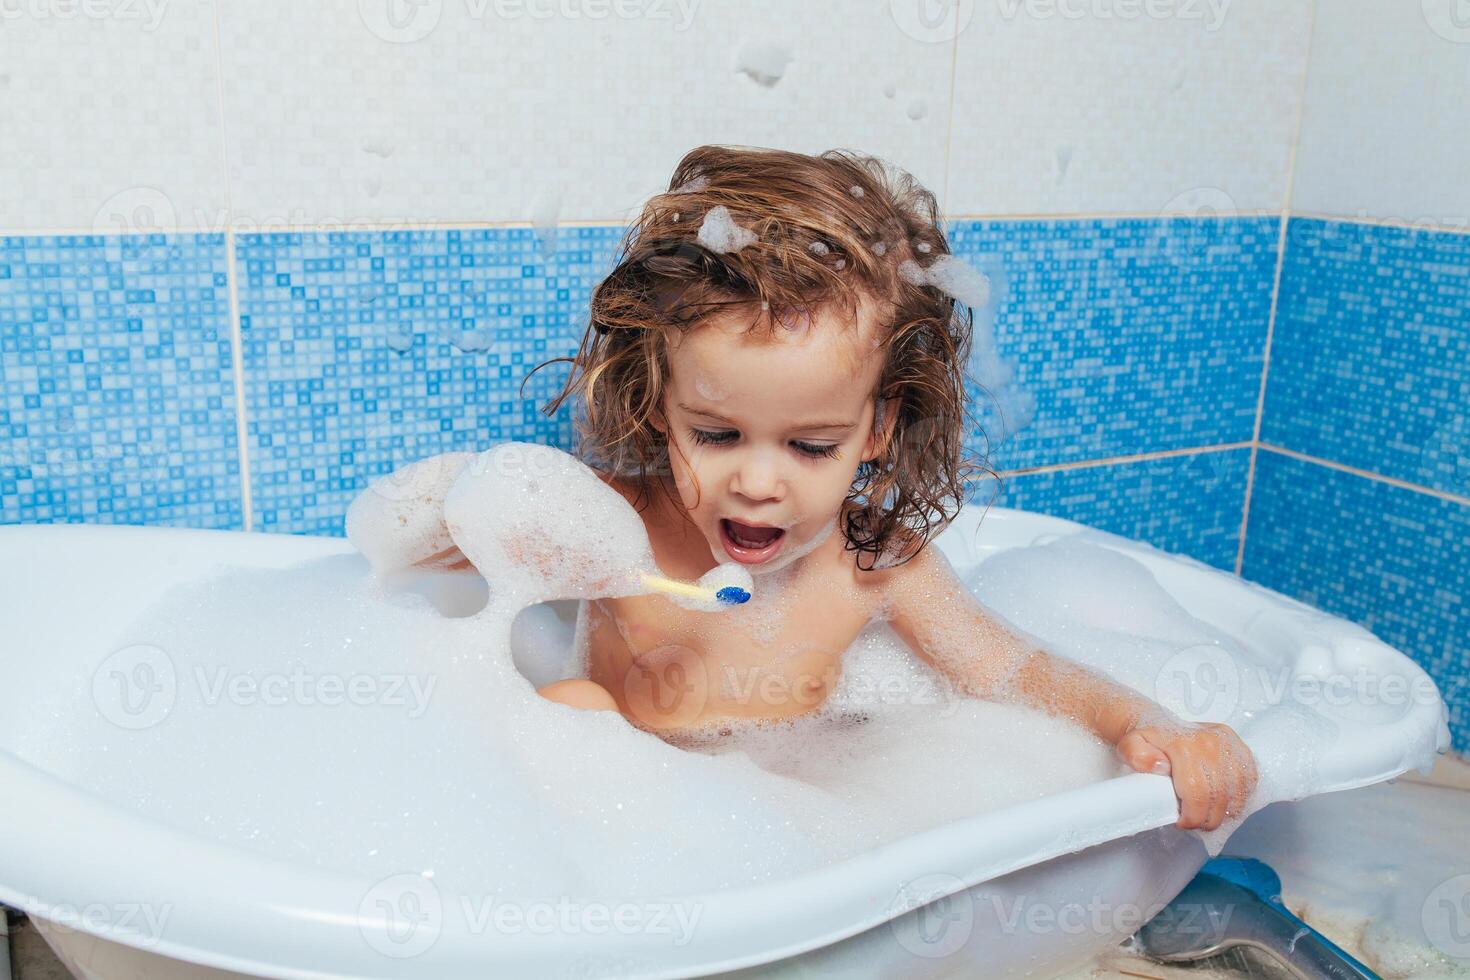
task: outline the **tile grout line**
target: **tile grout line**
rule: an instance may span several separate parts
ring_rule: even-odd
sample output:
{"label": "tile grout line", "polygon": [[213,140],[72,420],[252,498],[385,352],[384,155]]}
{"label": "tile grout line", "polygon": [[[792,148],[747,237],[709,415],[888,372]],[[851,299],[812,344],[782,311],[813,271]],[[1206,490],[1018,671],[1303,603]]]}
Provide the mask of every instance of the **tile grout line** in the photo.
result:
{"label": "tile grout line", "polygon": [[1250,509],[1257,458],[1260,446],[1259,438],[1261,429],[1276,316],[1287,242],[1288,215],[1283,211],[1279,229],[1277,247],[1278,254],[1275,268],[1263,355],[1263,361],[1258,387],[1258,396],[1253,427],[1241,518],[1238,533],[1238,543],[1234,571],[1237,576],[1242,576]]}
{"label": "tile grout line", "polygon": [[[255,226],[253,222],[234,223],[232,218],[221,227],[233,228],[237,233],[266,235],[277,234],[335,233],[348,234],[379,232],[474,230],[533,230],[538,226],[525,219],[469,221],[441,221],[430,219],[416,221],[363,219],[350,222],[302,222]],[[94,228],[70,227],[49,227],[0,231],[0,236],[29,237],[62,236],[95,237],[120,237],[155,234],[201,234],[213,230],[206,225],[176,226],[151,225],[146,228],[99,232]],[[623,219],[569,218],[555,223],[557,228],[626,227],[630,221]]]}
{"label": "tile grout line", "polygon": [[1178,449],[1103,458],[998,471],[999,477],[1025,476],[1094,468],[1113,465],[1120,465],[1188,455],[1197,455],[1248,448],[1252,446],[1252,441],[1215,444]]}
{"label": "tile grout line", "polygon": [[[1124,212],[1118,211],[1038,213],[996,213],[940,214],[942,222],[1070,222],[1128,220],[1177,220],[1218,221],[1244,219],[1279,218],[1284,212],[1288,217],[1359,226],[1393,228],[1447,235],[1470,235],[1470,226],[1413,223],[1394,218],[1358,217],[1288,209],[1222,211],[1189,215],[1174,215],[1157,212]],[[255,228],[228,226],[238,234],[347,234],[401,231],[460,231],[533,229],[534,225],[522,219],[501,221],[359,221],[348,224],[307,222],[298,224]],[[143,234],[200,234],[208,232],[208,228],[151,226],[145,230],[112,231],[100,233],[94,228],[68,228],[64,227],[0,230],[2,237],[124,237]],[[555,225],[559,228],[627,227],[627,220],[587,218],[559,220]]]}
{"label": "tile grout line", "polygon": [[1238,539],[1238,547],[1234,570],[1237,577],[1242,577],[1254,480],[1259,449],[1274,332],[1280,299],[1280,289],[1286,256],[1297,161],[1306,107],[1317,3],[1313,0],[1309,12],[1302,76],[1299,87],[1299,107],[1288,155],[1285,186],[1277,245],[1278,254],[1274,275],[1256,409]]}
{"label": "tile grout line", "polygon": [[1461,235],[1470,234],[1470,224],[1451,225],[1440,222],[1421,222],[1395,217],[1374,217],[1363,214],[1351,216],[1304,210],[1292,210],[1292,217],[1328,222],[1418,231],[1450,235]]}
{"label": "tile grout line", "polygon": [[214,9],[214,22],[216,46],[216,89],[221,138],[221,163],[223,170],[226,219],[224,233],[227,268],[232,365],[235,394],[235,414],[238,464],[241,494],[243,531],[253,532],[254,515],[246,407],[243,349],[236,256],[236,234],[233,225],[233,204],[228,149],[228,137],[223,86],[223,54],[220,5],[216,3]]}
{"label": "tile grout line", "polygon": [[243,357],[243,340],[239,314],[238,281],[236,273],[236,242],[233,230],[226,230],[226,258],[230,268],[227,274],[231,328],[232,366],[235,388],[237,450],[241,483],[243,529],[247,532],[253,531],[253,498],[250,474]]}
{"label": "tile grout line", "polygon": [[1355,476],[1459,505],[1470,506],[1470,497],[1411,482],[1384,474],[1376,473],[1268,443],[1259,443],[1260,449]]}
{"label": "tile grout line", "polygon": [[955,21],[955,37],[951,39],[951,68],[949,94],[949,107],[945,142],[943,199],[940,205],[940,221],[948,220],[943,217],[951,199],[953,178],[951,169],[952,165],[952,146],[957,106],[957,80],[958,38],[960,31],[960,4],[956,4],[954,13]]}
{"label": "tile grout line", "polygon": [[977,212],[947,215],[945,220],[958,221],[1002,222],[1013,221],[1039,222],[1044,221],[1067,222],[1080,222],[1096,220],[1177,220],[1220,221],[1238,219],[1256,219],[1280,216],[1281,208],[1271,209],[1223,210],[1212,210],[1195,214],[1178,214],[1159,211],[1036,212]]}

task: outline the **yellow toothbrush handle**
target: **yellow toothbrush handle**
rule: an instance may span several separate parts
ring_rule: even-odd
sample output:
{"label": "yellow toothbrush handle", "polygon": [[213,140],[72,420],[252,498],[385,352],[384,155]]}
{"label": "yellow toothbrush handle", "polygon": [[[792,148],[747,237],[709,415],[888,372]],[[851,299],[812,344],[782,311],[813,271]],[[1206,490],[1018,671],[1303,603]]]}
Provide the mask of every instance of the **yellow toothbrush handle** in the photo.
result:
{"label": "yellow toothbrush handle", "polygon": [[677,594],[692,598],[714,601],[716,597],[714,590],[697,585],[643,572],[642,580],[645,587],[652,591]]}

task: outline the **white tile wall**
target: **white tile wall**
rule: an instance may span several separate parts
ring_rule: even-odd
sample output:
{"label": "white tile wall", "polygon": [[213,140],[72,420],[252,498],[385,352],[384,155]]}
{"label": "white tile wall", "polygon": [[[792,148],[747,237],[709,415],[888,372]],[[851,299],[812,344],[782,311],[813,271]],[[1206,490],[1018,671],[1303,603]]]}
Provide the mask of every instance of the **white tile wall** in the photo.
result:
{"label": "white tile wall", "polygon": [[1463,228],[1470,226],[1470,35],[1470,5],[1461,0],[1386,2],[1382,0],[1322,0],[1316,19],[1292,210],[1352,217],[1428,223]]}
{"label": "white tile wall", "polygon": [[[33,0],[0,6],[0,231],[221,228],[228,212],[240,230],[300,223],[622,220],[665,180],[682,152],[705,141],[819,150],[838,145],[868,150],[910,169],[940,195],[950,215],[1192,212],[1198,207],[1255,213],[1284,207],[1291,145],[1301,121],[1292,207],[1299,211],[1465,225],[1470,206],[1464,161],[1470,157],[1470,29],[1452,18],[1461,0],[1321,0],[1314,19],[1309,0],[543,0],[225,0],[217,14],[214,0]],[[781,62],[790,55],[779,82],[763,85],[736,67]],[[1309,32],[1315,19],[1310,82],[1303,86]]]}
{"label": "white tile wall", "polygon": [[213,0],[94,0],[86,4],[57,0],[0,3],[0,231],[120,231],[152,227],[219,228],[225,205]]}
{"label": "white tile wall", "polygon": [[1278,210],[1284,205],[1291,145],[1299,112],[1310,19],[1309,0],[976,0],[973,17],[958,38],[957,103],[951,157],[950,212],[957,215],[1089,213],[1194,213],[1197,207],[1239,211]]}
{"label": "white tile wall", "polygon": [[[231,176],[237,220],[245,224],[289,220],[523,221],[536,212],[557,214],[561,220],[623,219],[646,195],[663,188],[682,153],[706,141],[775,146],[811,152],[839,145],[865,149],[910,169],[936,189],[943,185],[951,70],[950,46],[915,43],[898,28],[885,2],[838,0],[691,0],[688,22],[678,0],[621,0],[624,9],[650,12],[643,17],[532,17],[528,10],[561,10],[565,4],[548,0],[428,0],[419,26],[398,36],[422,38],[392,44],[374,33],[394,34],[372,15],[388,0],[228,5],[221,20]],[[765,86],[734,68],[745,45],[784,45],[791,57],[779,81]],[[591,10],[598,3],[576,0],[570,9]],[[910,118],[910,105],[922,103],[921,118]]]}

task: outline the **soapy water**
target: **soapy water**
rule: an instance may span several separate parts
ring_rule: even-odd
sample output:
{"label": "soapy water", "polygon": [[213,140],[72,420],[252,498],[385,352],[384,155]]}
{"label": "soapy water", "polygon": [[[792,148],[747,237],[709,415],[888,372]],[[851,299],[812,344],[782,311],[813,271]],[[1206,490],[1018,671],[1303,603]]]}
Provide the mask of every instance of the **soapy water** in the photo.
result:
{"label": "soapy water", "polygon": [[[1091,667],[1144,694],[1181,719],[1196,723],[1215,722],[1229,725],[1252,750],[1260,779],[1241,819],[1229,819],[1214,831],[1197,833],[1213,857],[1243,818],[1274,801],[1302,799],[1321,790],[1316,761],[1336,740],[1341,728],[1320,706],[1282,696],[1280,664],[1227,633],[1192,616],[1135,559],[1092,542],[1106,535],[1089,531],[1002,552],[976,567],[964,582],[989,607],[1000,611],[1018,630],[1041,639],[1046,648]],[[1406,708],[1398,705],[1379,720],[1390,721]]]}
{"label": "soapy water", "polygon": [[184,830],[279,858],[377,878],[408,871],[429,873],[441,890],[533,899],[566,894],[624,899],[695,893],[784,877],[849,856],[909,833],[1118,775],[1125,771],[1107,747],[1073,724],[1009,705],[944,700],[944,684],[909,656],[886,628],[875,625],[848,650],[847,684],[816,716],[747,732],[710,751],[678,747],[634,727],[615,712],[577,710],[540,697],[505,649],[491,646],[500,632],[483,618],[444,615],[428,597],[375,579],[361,557],[343,555],[276,571],[234,569],[172,592],[119,637],[119,646],[145,642],[166,653],[178,691],[166,719],[138,731],[113,726],[95,711],[90,680],[79,680],[59,731],[38,733],[16,747],[16,755],[110,800]]}
{"label": "soapy water", "polygon": [[[640,592],[635,573],[654,568],[646,530],[628,502],[570,456],[548,447],[508,443],[478,456],[439,458],[385,483],[348,523],[374,562],[345,555],[272,571],[236,569],[173,590],[118,638],[118,647],[147,643],[161,652],[178,690],[172,708],[158,723],[133,731],[109,724],[96,709],[91,679],[79,680],[61,732],[35,732],[16,754],[87,789],[178,827],[279,857],[361,874],[428,873],[442,887],[529,897],[571,893],[622,898],[693,893],[783,877],[839,860],[910,833],[1128,773],[1111,748],[1073,722],[1016,705],[962,697],[877,619],[843,655],[842,680],[816,711],[787,722],[744,721],[659,738],[613,711],[582,711],[541,698],[535,687],[584,669],[576,644],[534,642],[550,601]],[[1235,663],[1250,662],[1249,649],[1183,610],[1140,563],[1095,543],[1090,532],[997,553],[967,573],[965,584],[996,615],[1052,650],[1142,691],[1176,713],[1231,724],[1255,753],[1262,780],[1248,810],[1313,792],[1315,757],[1337,732],[1331,721],[1307,709],[1273,704],[1250,682],[1203,708],[1158,681],[1180,652],[1208,647]],[[439,548],[446,536],[487,573],[474,602],[405,588],[395,569]],[[780,600],[780,575],[757,584],[755,604]],[[1213,854],[1244,814],[1202,838]],[[442,499],[442,526],[418,512]]]}

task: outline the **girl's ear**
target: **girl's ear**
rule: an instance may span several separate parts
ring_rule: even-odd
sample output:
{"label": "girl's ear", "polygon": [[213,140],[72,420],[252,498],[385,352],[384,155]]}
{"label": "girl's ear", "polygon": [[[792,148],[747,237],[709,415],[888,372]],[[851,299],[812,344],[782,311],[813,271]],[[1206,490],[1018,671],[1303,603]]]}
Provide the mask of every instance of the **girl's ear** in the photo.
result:
{"label": "girl's ear", "polygon": [[[872,461],[877,459],[886,451],[891,427],[891,419],[895,414],[880,396],[875,401],[873,424],[863,448],[861,461]],[[885,406],[890,409],[885,412]]]}

